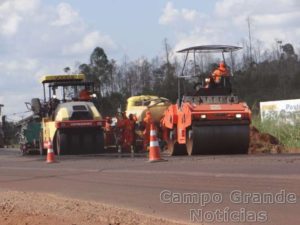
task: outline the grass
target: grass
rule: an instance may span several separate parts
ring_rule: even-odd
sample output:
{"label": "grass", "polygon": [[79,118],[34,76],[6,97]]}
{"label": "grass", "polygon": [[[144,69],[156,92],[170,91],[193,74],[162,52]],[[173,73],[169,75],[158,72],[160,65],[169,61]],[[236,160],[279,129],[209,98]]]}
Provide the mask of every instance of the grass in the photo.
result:
{"label": "grass", "polygon": [[299,124],[295,125],[280,123],[276,120],[268,120],[261,122],[261,121],[259,116],[253,116],[252,121],[252,125],[254,125],[259,131],[264,133],[268,133],[276,137],[285,147],[292,148],[300,148],[300,128]]}

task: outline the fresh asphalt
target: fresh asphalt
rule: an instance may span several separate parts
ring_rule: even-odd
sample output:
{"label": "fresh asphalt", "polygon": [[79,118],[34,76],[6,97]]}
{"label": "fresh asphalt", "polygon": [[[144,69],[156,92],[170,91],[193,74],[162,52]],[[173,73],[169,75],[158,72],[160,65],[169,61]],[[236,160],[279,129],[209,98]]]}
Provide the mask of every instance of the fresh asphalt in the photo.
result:
{"label": "fresh asphalt", "polygon": [[[22,156],[17,149],[0,149],[0,189],[34,192],[51,193],[67,197],[110,204],[116,206],[130,209],[154,216],[163,217],[185,223],[201,224],[200,218],[205,224],[300,224],[299,212],[300,208],[300,155],[244,155],[196,156],[190,157],[186,156],[176,157],[162,156],[167,161],[148,163],[146,154],[123,154],[109,153],[101,155],[77,156],[60,156],[57,163],[49,164],[45,163],[45,156],[34,155]],[[221,217],[217,219],[203,218],[205,213],[214,215],[218,209],[221,213],[237,211],[241,214],[251,211],[257,214],[265,211],[266,217],[264,223],[260,221],[254,222],[249,218],[244,220],[240,223],[234,223],[233,218],[227,218]],[[256,203],[250,198],[242,199],[240,204],[229,198],[234,191],[247,195],[255,193],[261,194],[270,193],[274,196],[280,194],[285,196],[284,202],[272,203]],[[199,202],[184,202],[177,199],[185,194],[197,194]],[[296,196],[296,202],[286,200],[288,193]],[[222,196],[216,202],[208,199],[215,195]],[[203,213],[201,219],[199,209]],[[197,211],[196,217],[191,215]]]}

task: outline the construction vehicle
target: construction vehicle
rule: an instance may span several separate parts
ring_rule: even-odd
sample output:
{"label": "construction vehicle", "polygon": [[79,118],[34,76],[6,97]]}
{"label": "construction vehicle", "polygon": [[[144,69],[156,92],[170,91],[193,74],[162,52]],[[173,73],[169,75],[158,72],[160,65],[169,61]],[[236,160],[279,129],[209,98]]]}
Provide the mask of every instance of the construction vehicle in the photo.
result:
{"label": "construction vehicle", "polygon": [[21,150],[22,155],[25,155],[36,152],[39,152],[40,148],[40,143],[41,121],[41,117],[37,115],[31,115],[21,120],[16,123],[16,126],[18,130],[17,135],[20,147],[20,152]]}
{"label": "construction vehicle", "polygon": [[[185,59],[181,74],[178,78],[178,99],[177,104],[172,105],[166,110],[163,121],[163,126],[167,129],[168,133],[167,137],[168,149],[171,155],[176,155],[217,154],[244,154],[248,152],[250,133],[249,127],[251,122],[251,111],[245,102],[240,102],[237,96],[232,92],[231,81],[233,74],[233,65],[231,62],[231,75],[222,77],[219,84],[214,83],[212,77],[204,75],[198,77],[195,70],[198,66],[196,61],[198,54],[221,53],[225,65],[225,53],[229,53],[232,62],[232,53],[242,48],[239,47],[223,45],[206,45],[187,48],[177,52],[181,53],[185,53]],[[196,83],[194,93],[183,93],[182,89],[183,79],[190,79],[196,77],[200,78],[200,82]],[[192,53],[194,61],[194,75],[184,75],[187,59]],[[205,82],[209,82],[208,87]]]}
{"label": "construction vehicle", "polygon": [[[31,106],[34,113],[42,118],[41,120],[40,149],[41,154],[45,154],[49,141],[52,142],[54,152],[57,154],[87,154],[102,153],[104,149],[104,139],[103,128],[105,125],[105,120],[102,119],[101,115],[95,106],[92,97],[97,97],[93,93],[94,86],[92,82],[85,81],[85,76],[81,73],[76,75],[48,75],[43,77],[41,81],[43,85],[44,98],[42,101],[36,98],[31,100]],[[80,100],[79,91],[87,88],[92,90],[90,100]],[[46,93],[46,87],[48,84],[48,96]]]}
{"label": "construction vehicle", "polygon": [[133,96],[127,99],[126,115],[129,116],[129,114],[134,114],[137,118],[137,122],[142,122],[145,116],[147,111],[150,111],[154,122],[155,123],[159,124],[164,112],[171,104],[171,103],[168,99],[161,97],[149,95],[142,95],[138,96]]}

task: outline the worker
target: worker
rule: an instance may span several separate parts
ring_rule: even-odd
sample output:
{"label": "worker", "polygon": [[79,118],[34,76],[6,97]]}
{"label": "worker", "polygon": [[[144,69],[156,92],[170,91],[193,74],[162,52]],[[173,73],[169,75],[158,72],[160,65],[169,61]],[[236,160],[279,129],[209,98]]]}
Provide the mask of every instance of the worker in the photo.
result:
{"label": "worker", "polygon": [[110,117],[106,117],[105,120],[105,135],[106,133],[105,140],[105,146],[107,146],[112,145],[113,141],[113,134],[112,119]]}
{"label": "worker", "polygon": [[118,118],[118,121],[117,126],[119,130],[119,144],[122,148],[124,150],[132,150],[132,147],[134,143],[134,133],[135,123],[134,118],[132,114],[129,115],[129,118],[127,117],[125,112],[123,112],[121,117]]}
{"label": "worker", "polygon": [[168,132],[168,130],[165,125],[164,117],[162,117],[160,121],[160,125],[162,129],[162,139],[165,141],[167,141],[169,137]]}
{"label": "worker", "polygon": [[125,125],[124,118],[123,114],[120,112],[118,112],[116,116],[117,120],[116,126],[117,130],[116,131],[116,135],[117,145],[121,147],[122,147],[122,146],[124,142],[124,129]]}
{"label": "worker", "polygon": [[133,152],[135,147],[135,129],[137,118],[133,114],[129,114],[128,120],[126,120],[125,125],[125,141],[128,147],[129,146],[131,148],[131,152]]}
{"label": "worker", "polygon": [[220,84],[222,77],[226,77],[229,76],[229,72],[224,62],[220,62],[219,67],[213,71],[213,72],[210,77],[206,78],[205,81],[205,88],[215,87],[215,86]]}
{"label": "worker", "polygon": [[144,150],[147,150],[147,148],[150,142],[150,133],[151,125],[153,122],[152,116],[150,111],[148,110],[146,113],[146,115],[143,121],[144,122],[144,126],[145,128],[143,132],[144,140],[143,147],[144,145]]}
{"label": "worker", "polygon": [[48,103],[48,115],[53,117],[56,109],[60,102],[54,94],[53,99],[52,97]]}
{"label": "worker", "polygon": [[214,82],[215,84],[219,84],[221,82],[221,78],[224,77],[228,76],[229,74],[229,72],[224,62],[220,62],[219,66],[212,74],[212,78],[213,76]]}
{"label": "worker", "polygon": [[167,143],[169,139],[169,131],[167,127],[165,125],[164,117],[162,117],[160,121],[160,124],[162,132],[162,145],[161,149],[166,149],[167,147]]}
{"label": "worker", "polygon": [[86,87],[80,91],[79,95],[79,99],[83,101],[87,101],[91,100],[91,94],[87,87]]}

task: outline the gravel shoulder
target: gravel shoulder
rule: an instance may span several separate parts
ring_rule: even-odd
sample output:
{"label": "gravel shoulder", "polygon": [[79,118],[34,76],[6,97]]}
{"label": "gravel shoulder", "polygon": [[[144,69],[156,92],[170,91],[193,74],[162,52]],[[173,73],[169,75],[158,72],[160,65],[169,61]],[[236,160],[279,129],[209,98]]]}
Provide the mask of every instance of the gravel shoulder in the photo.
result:
{"label": "gravel shoulder", "polygon": [[133,225],[137,224],[150,225],[154,224],[161,225],[177,225],[181,224],[160,218],[156,218],[145,215],[126,209],[122,209],[107,205],[94,202],[71,199],[49,194],[9,191],[0,191],[0,224],[3,225],[66,225],[124,225],[128,224]]}

